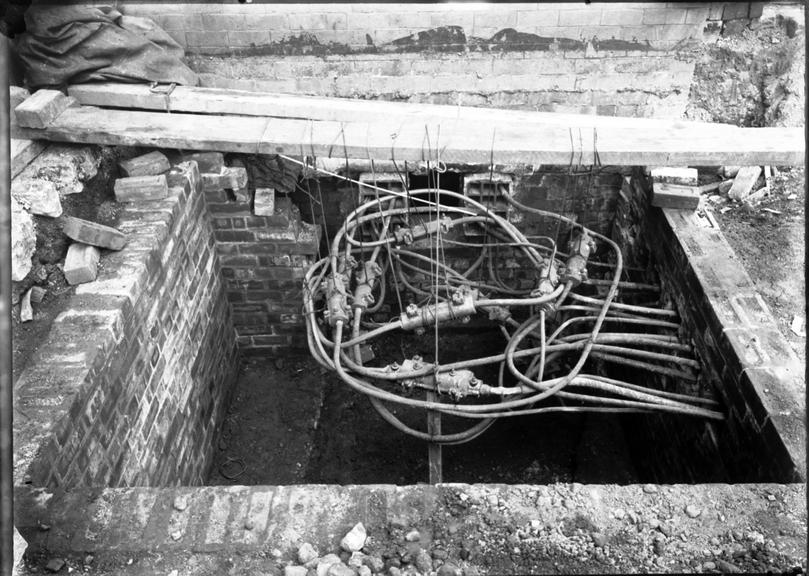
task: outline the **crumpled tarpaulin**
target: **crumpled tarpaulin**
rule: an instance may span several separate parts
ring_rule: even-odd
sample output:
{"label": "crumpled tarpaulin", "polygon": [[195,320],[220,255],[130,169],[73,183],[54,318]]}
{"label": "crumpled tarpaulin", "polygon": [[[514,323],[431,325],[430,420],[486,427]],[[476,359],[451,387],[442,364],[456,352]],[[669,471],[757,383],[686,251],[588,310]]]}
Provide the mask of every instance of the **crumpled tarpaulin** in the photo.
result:
{"label": "crumpled tarpaulin", "polygon": [[25,68],[26,81],[31,89],[62,86],[69,83],[82,83],[95,81],[143,82],[148,81],[186,85],[198,85],[198,77],[182,60],[184,49],[150,19],[123,15],[112,7],[62,6],[50,5],[44,6],[31,6],[25,14],[26,32],[16,38],[16,48]]}

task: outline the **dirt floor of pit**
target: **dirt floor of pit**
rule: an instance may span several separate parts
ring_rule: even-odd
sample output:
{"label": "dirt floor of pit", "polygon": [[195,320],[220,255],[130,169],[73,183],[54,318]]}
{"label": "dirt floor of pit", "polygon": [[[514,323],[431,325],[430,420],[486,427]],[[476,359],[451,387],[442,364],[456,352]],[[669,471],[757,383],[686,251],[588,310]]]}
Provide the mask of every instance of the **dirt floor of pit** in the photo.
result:
{"label": "dirt floor of pit", "polygon": [[[282,360],[252,359],[244,362],[215,452],[215,458],[207,483],[212,485],[227,484],[257,485],[292,484],[414,484],[428,481],[426,444],[391,427],[376,412],[366,398],[320,368],[311,358],[301,357]],[[443,447],[444,482],[520,483],[539,484],[566,482],[631,484],[638,481],[621,424],[614,418],[580,414],[555,414],[532,417],[501,419],[482,435],[469,443]],[[423,411],[391,406],[392,412],[414,428],[426,429]],[[469,426],[469,422],[444,416],[444,432],[454,432]]]}

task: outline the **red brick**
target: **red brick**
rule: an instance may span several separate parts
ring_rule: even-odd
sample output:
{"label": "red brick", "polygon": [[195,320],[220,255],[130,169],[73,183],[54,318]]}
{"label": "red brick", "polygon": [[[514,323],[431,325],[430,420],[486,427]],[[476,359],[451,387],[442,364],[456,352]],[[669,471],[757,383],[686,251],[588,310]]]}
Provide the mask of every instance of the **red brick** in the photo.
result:
{"label": "red brick", "polygon": [[114,250],[121,250],[126,244],[126,236],[116,229],[93,222],[69,216],[65,216],[62,220],[62,230],[69,238],[82,243]]}

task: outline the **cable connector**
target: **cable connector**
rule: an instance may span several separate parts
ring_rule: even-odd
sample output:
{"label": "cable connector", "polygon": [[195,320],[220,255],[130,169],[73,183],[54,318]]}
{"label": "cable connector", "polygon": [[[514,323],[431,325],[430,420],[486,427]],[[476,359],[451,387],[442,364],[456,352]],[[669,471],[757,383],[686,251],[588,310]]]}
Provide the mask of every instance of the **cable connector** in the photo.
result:
{"label": "cable connector", "polygon": [[356,285],[354,293],[353,304],[354,308],[360,308],[364,309],[374,304],[375,299],[372,293],[377,280],[382,275],[382,268],[375,262],[369,261],[364,263],[356,269],[355,274]]}
{"label": "cable connector", "polygon": [[447,232],[452,228],[454,223],[452,218],[445,216],[439,219],[430,221],[424,224],[420,224],[410,227],[398,227],[394,232],[397,243],[402,244],[409,245],[420,238],[428,235],[435,234],[440,231],[442,234]]}
{"label": "cable connector", "polygon": [[461,319],[476,314],[475,302],[478,297],[478,290],[462,288],[452,295],[451,300],[427,306],[419,307],[414,304],[408,305],[405,311],[399,316],[403,330],[415,330],[433,325],[437,322],[443,322]]}
{"label": "cable connector", "polygon": [[577,234],[575,234],[569,243],[569,255],[562,278],[563,283],[571,282],[574,287],[587,279],[587,262],[590,255],[596,248],[596,243],[586,230],[582,230]]}
{"label": "cable connector", "polygon": [[350,310],[347,305],[347,299],[343,276],[338,274],[333,275],[326,279],[325,284],[325,288],[327,304],[324,316],[332,327],[336,325],[338,321],[347,323],[350,318]]}

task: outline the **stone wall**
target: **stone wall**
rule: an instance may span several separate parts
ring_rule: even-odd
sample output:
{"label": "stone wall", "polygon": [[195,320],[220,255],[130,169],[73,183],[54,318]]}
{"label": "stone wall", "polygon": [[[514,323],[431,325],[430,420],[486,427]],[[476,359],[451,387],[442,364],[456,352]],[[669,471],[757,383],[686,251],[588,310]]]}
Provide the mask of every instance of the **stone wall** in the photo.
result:
{"label": "stone wall", "polygon": [[97,280],[78,286],[65,311],[57,317],[50,332],[15,385],[15,483],[64,488],[79,486],[140,486],[202,483],[212,455],[214,434],[222,419],[237,367],[238,354],[214,242],[195,163],[172,168],[168,199],[126,204],[120,211],[117,227],[129,237],[126,247],[118,252],[104,252]]}
{"label": "stone wall", "polygon": [[591,113],[622,116],[679,117],[684,112],[694,67],[695,51],[706,29],[721,28],[725,18],[755,17],[761,12],[759,4],[694,3],[544,4],[275,4],[157,4],[122,1],[116,4],[124,14],[152,17],[188,51],[192,67],[202,73],[203,85],[317,95]]}

